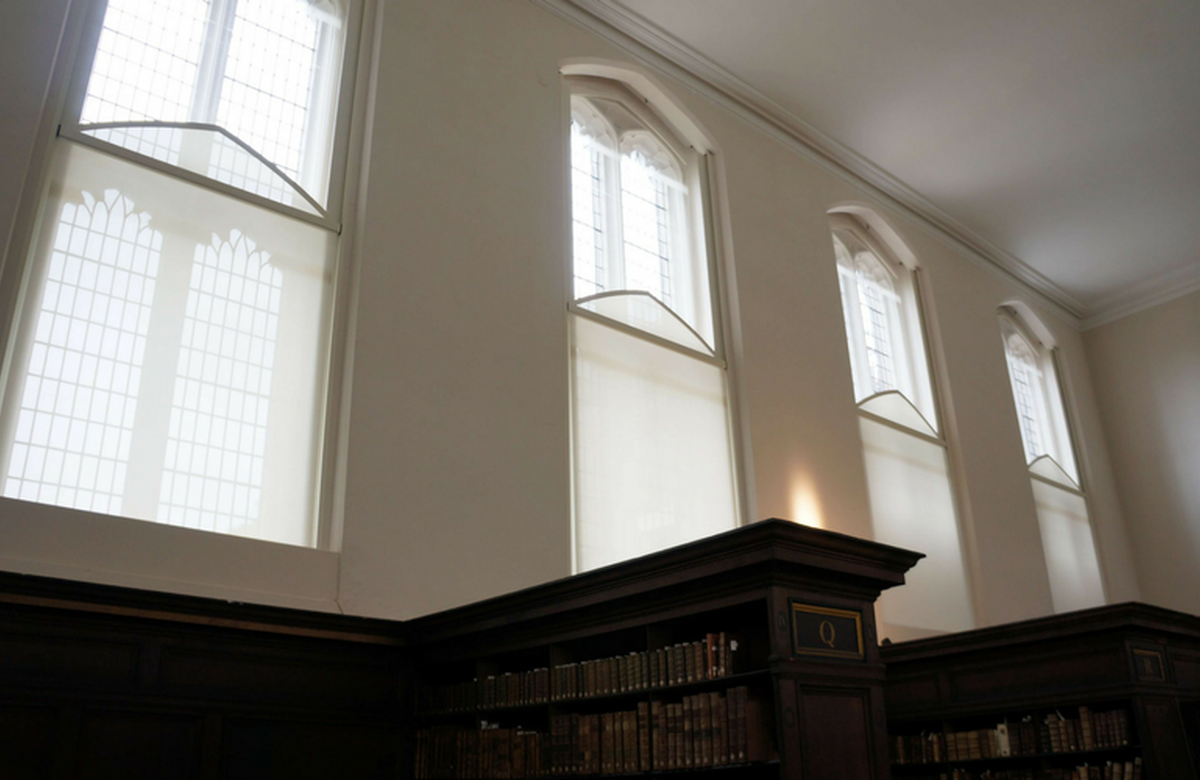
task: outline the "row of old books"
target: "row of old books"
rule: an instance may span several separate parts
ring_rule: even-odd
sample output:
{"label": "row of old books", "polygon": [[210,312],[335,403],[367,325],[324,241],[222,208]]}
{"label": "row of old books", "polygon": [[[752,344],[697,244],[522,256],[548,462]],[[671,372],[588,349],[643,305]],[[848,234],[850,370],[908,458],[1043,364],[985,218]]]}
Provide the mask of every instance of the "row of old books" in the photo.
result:
{"label": "row of old books", "polygon": [[742,685],[722,693],[710,692],[684,697],[679,703],[640,702],[634,710],[593,714],[571,714],[551,717],[549,735],[523,730],[489,728],[474,730],[444,725],[416,731],[414,776],[419,780],[426,778],[518,778],[557,775],[591,775],[696,769],[766,761],[774,758],[767,706]]}
{"label": "row of old books", "polygon": [[418,780],[430,780],[440,778],[529,778],[542,777],[548,774],[550,741],[541,734],[531,731],[512,729],[486,728],[471,730],[449,726],[416,731],[414,778]]}
{"label": "row of old books", "polygon": [[707,634],[704,639],[648,651],[557,666],[553,669],[552,700],[568,700],[650,689],[723,678],[734,674],[739,643],[737,638],[722,632]]}
{"label": "row of old books", "polygon": [[1043,725],[1043,742],[1048,738],[1051,752],[1060,752],[1124,746],[1130,744],[1130,723],[1128,711],[1122,709],[1093,713],[1086,706],[1080,706],[1078,719],[1067,719],[1056,713],[1046,718]]}
{"label": "row of old books", "polygon": [[1010,770],[969,770],[957,769],[935,774],[909,778],[909,780],[1142,780],[1142,763],[1140,757],[1126,762],[1108,762],[1103,765],[1086,765],[1069,768],[1016,769]]}
{"label": "row of old books", "polygon": [[682,643],[660,649],[518,672],[494,675],[455,684],[421,688],[418,694],[418,710],[425,714],[442,714],[536,704],[631,692],[723,678],[733,674],[739,643],[736,637],[723,632],[707,634],[704,640]]}
{"label": "row of old books", "polygon": [[1037,724],[1031,715],[1015,723],[1003,722],[992,728],[955,732],[928,732],[918,735],[891,736],[889,743],[893,763],[937,763],[1050,753],[1072,752],[1130,745],[1130,729],[1128,712],[1122,709],[1093,713],[1086,707],[1079,707],[1079,719],[1066,718],[1056,711]]}
{"label": "row of old books", "polygon": [[557,775],[584,775],[683,770],[766,761],[774,758],[764,704],[750,695],[747,686],[728,689],[725,695],[715,692],[685,696],[680,703],[640,702],[636,710],[598,714],[573,714],[551,718],[551,773]]}
{"label": "row of old books", "polygon": [[540,668],[525,672],[500,674],[449,685],[424,687],[418,689],[418,711],[424,714],[446,714],[545,703],[550,700],[551,668]]}

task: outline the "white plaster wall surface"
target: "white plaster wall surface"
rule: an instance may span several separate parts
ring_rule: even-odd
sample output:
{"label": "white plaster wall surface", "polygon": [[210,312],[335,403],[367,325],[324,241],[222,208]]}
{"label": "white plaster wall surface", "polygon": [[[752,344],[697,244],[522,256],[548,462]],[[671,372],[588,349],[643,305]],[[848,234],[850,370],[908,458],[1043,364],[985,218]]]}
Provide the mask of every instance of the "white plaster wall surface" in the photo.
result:
{"label": "white plaster wall surface", "polygon": [[[351,614],[396,618],[416,616],[564,576],[570,573],[567,299],[568,208],[565,136],[567,100],[557,68],[567,58],[629,59],[624,53],[526,0],[422,2],[385,4],[365,199],[350,411],[342,546],[340,554],[283,547],[272,557],[226,551],[251,543],[236,539],[191,546],[172,529],[48,508],[14,523],[14,502],[0,503],[0,567],[20,569],[24,560],[68,567],[79,580],[167,576],[150,559],[175,554],[189,559],[186,582],[153,586],[202,593],[224,583],[265,604],[304,598],[337,606]],[[735,378],[747,414],[756,518],[783,515],[862,537],[871,534],[865,477],[826,212],[832,206],[868,197],[838,177],[664,77],[663,81],[718,142],[739,308]],[[982,622],[993,623],[1050,613],[1049,590],[996,319],[997,307],[1021,292],[961,258],[919,227],[880,207],[928,272],[932,335],[944,351],[953,458],[967,484],[964,518]],[[144,553],[101,560],[62,541],[85,522]],[[1078,337],[1062,336],[1072,391],[1086,412],[1092,393]],[[1106,459],[1095,413],[1081,413],[1080,435],[1098,463]],[[1096,491],[1092,511],[1123,533],[1116,499]],[[266,583],[240,572],[257,560],[284,573]],[[14,194],[21,185],[0,180],[0,192]],[[0,49],[18,32],[0,29]],[[0,133],[20,124],[4,115]],[[44,32],[53,20],[27,21]]]}
{"label": "white plaster wall surface", "polygon": [[839,181],[721,111],[697,103],[694,109],[721,143],[733,248],[732,262],[737,281],[743,351],[738,360],[736,378],[749,409],[750,439],[754,450],[754,485],[760,517],[780,516],[859,536],[870,536],[870,516],[832,244],[825,210],[846,189]]}
{"label": "white plaster wall surface", "polygon": [[342,601],[351,612],[401,618],[445,608],[570,574],[568,391],[565,255],[568,225],[562,84],[556,69],[561,55],[586,44],[554,18],[523,2],[389,3],[385,10],[364,236],[343,549]]}
{"label": "white plaster wall surface", "polygon": [[1083,476],[1093,534],[1107,603],[1117,603],[1143,599],[1139,573],[1131,545],[1131,530],[1127,524],[1129,515],[1123,511],[1115,478],[1113,461],[1120,458],[1120,449],[1110,449],[1108,436],[1097,402],[1097,392],[1103,389],[1095,384],[1094,372],[1090,368],[1085,340],[1087,334],[1048,316],[1042,319],[1051,327],[1059,348],[1063,390],[1076,439],[1075,445]]}
{"label": "white plaster wall surface", "polygon": [[45,2],[7,4],[4,10],[4,23],[0,28],[0,76],[0,149],[5,150],[0,156],[0,251],[6,248],[37,134],[38,126],[68,4],[67,0],[45,0]]}
{"label": "white plaster wall surface", "polygon": [[1083,337],[1097,390],[1098,405],[1111,449],[1115,481],[1131,533],[1142,597],[1150,602],[1195,614],[1200,613],[1200,450],[1200,291],[1086,332]]}

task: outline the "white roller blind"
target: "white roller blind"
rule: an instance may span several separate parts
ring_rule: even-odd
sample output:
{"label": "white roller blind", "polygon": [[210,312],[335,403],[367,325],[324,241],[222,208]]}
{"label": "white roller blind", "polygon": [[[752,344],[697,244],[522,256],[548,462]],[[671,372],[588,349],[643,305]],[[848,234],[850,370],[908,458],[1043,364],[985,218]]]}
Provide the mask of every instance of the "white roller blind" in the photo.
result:
{"label": "white roller blind", "polygon": [[294,544],[311,544],[320,411],[327,359],[333,234],[76,144],[60,150],[37,246],[4,405],[4,496]]}
{"label": "white roller blind", "polygon": [[906,577],[906,586],[884,592],[879,602],[882,621],[895,625],[942,631],[956,631],[973,628],[972,612],[944,447],[861,416],[860,423],[875,539],[884,543],[921,551],[927,555]]}
{"label": "white roller blind", "polygon": [[716,365],[637,338],[579,316],[572,316],[576,527],[577,571],[592,569],[731,529],[736,521],[724,370]]}
{"label": "white roller blind", "polygon": [[1075,492],[1048,484],[1038,479],[1031,479],[1032,486],[1055,611],[1059,613],[1103,605],[1105,599],[1084,497]]}

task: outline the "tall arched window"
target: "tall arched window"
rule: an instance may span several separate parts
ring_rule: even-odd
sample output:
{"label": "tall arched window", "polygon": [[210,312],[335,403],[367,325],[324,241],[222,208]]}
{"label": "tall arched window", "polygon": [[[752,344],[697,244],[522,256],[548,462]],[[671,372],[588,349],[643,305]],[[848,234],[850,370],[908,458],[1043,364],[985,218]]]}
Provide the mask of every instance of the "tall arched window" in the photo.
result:
{"label": "tall arched window", "polygon": [[1003,307],[1000,313],[1000,326],[1016,414],[1030,476],[1055,611],[1062,612],[1105,604],[1102,582],[1090,525],[1086,496],[1083,490],[1058,377],[1056,353],[1047,331],[1031,314],[1018,312],[1014,307]]}
{"label": "tall arched window", "polygon": [[21,279],[23,302],[15,320],[0,422],[4,496],[293,544],[319,544],[316,509],[336,251],[340,228],[342,156],[345,150],[353,53],[361,4],[352,0],[84,0],[78,57],[55,140],[42,212]]}
{"label": "tall arched window", "polygon": [[705,235],[705,159],[637,95],[619,81],[573,76],[571,134],[573,273],[571,301],[575,567],[580,572],[733,528],[738,518],[726,383],[726,364],[716,321],[710,257]]}
{"label": "tall arched window", "polygon": [[973,627],[974,622],[947,453],[948,444],[943,431],[928,362],[917,270],[906,265],[870,221],[857,214],[835,213],[830,215],[855,396],[858,406],[874,536],[879,541],[925,551],[928,558],[907,577],[906,587],[885,593],[879,603],[881,620],[893,627],[921,632],[960,630]]}

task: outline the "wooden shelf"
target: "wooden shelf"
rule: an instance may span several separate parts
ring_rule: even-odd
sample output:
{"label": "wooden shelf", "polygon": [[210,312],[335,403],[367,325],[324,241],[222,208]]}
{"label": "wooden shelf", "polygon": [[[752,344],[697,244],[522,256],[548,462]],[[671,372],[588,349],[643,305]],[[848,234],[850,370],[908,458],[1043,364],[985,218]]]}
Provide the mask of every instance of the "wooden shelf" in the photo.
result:
{"label": "wooden shelf", "polygon": [[892,762],[891,767],[893,772],[900,771],[910,768],[918,769],[983,766],[998,764],[1006,765],[1024,762],[1042,762],[1052,759],[1066,759],[1070,762],[1086,760],[1090,757],[1102,758],[1141,752],[1141,745],[1128,745],[1124,746],[1076,751],[1067,751],[1017,755],[953,761],[920,763],[912,762],[900,763]]}
{"label": "wooden shelf", "polygon": [[[633,749],[644,768],[645,739],[661,757],[673,734],[680,734],[671,756],[683,749],[683,721],[673,708],[669,734],[651,712],[701,701],[699,713],[734,706],[728,691],[745,689],[752,706],[746,707],[748,754],[770,760],[730,765],[636,772],[642,775],[702,775],[796,779],[837,775],[864,780],[888,776],[882,700],[883,668],[878,661],[873,604],[882,589],[896,585],[921,555],[783,521],[765,521],[698,542],[506,596],[412,621],[414,682],[432,689],[423,701],[471,701],[480,694],[471,682],[550,669],[553,681],[556,669],[691,644],[716,631],[739,640],[738,661],[747,671],[692,682],[514,705],[474,706],[448,711],[415,715],[416,776],[449,777],[480,762],[485,750],[492,762],[516,744],[521,755],[535,749],[545,771],[547,760],[577,769],[584,749],[593,761],[608,759],[609,739],[619,740],[621,715],[634,721]],[[832,661],[826,646],[807,645],[794,605],[848,622],[837,629],[853,645]],[[478,733],[467,724],[480,719],[507,724],[522,723],[522,733],[504,727]],[[587,748],[564,747],[562,728],[579,729]],[[614,775],[541,772],[543,776],[603,778]],[[804,685],[808,678],[820,683],[811,693]]]}
{"label": "wooden shelf", "polygon": [[963,732],[991,728],[1005,719],[1010,724],[1032,714],[1035,722],[1060,710],[1071,721],[1079,717],[1079,707],[1087,707],[1095,730],[1098,716],[1113,710],[1125,711],[1130,745],[936,763],[894,763],[891,768],[898,776],[947,767],[979,768],[1019,765],[1058,767],[1096,761],[1142,759],[1142,780],[1198,780],[1198,771],[1189,753],[1182,704],[1200,697],[1200,619],[1143,604],[1122,604],[883,647],[880,654],[889,668],[886,689],[889,728],[893,733],[915,735],[924,731]]}

